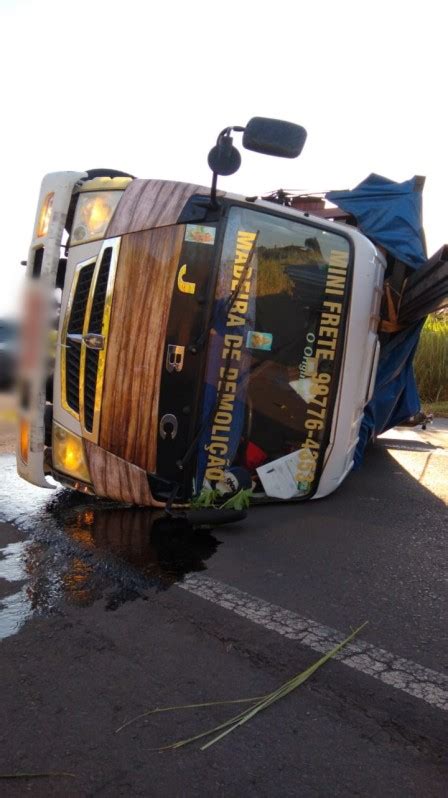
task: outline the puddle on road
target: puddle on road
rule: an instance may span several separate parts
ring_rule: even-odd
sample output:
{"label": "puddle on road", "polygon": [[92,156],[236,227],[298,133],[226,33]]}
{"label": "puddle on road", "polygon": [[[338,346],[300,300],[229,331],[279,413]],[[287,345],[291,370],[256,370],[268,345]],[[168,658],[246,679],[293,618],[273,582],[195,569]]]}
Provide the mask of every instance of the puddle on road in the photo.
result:
{"label": "puddle on road", "polygon": [[165,590],[186,574],[207,569],[205,563],[216,551],[219,543],[209,531],[195,529],[184,520],[167,518],[163,512],[122,506],[60,488],[51,493],[31,486],[16,476],[14,457],[0,457],[0,521],[9,522],[25,533],[25,541],[9,543],[0,539],[0,578],[10,583],[11,594],[0,600],[0,639],[15,633],[29,617],[59,612],[63,601],[82,608],[104,597],[106,610],[115,610],[125,602],[147,597],[146,592],[151,588]]}

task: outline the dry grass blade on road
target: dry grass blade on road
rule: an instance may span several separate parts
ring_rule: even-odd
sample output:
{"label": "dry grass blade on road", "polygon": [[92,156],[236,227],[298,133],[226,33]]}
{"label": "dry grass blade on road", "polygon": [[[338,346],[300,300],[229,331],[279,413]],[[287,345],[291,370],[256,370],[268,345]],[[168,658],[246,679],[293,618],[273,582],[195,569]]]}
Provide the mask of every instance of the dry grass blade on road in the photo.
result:
{"label": "dry grass blade on road", "polygon": [[[366,625],[366,621],[335,647],[305,670],[294,677],[276,690],[260,699],[242,699],[241,702],[257,701],[257,703],[249,709],[235,716],[213,728],[192,737],[153,749],[159,752],[181,748],[205,737],[209,737],[214,734],[219,733],[200,748],[201,752],[205,750],[228,734],[254,717],[259,713],[290,693],[302,684],[330,659],[334,656],[356,636]],[[227,701],[221,702],[208,702],[204,704],[188,705],[157,710],[160,711],[167,711],[195,706],[210,706],[220,704],[234,703]]]}
{"label": "dry grass blade on road", "polygon": [[76,774],[71,773],[67,772],[50,772],[46,773],[44,772],[42,773],[22,773],[0,774],[0,779],[4,780],[19,779],[51,778],[56,777],[63,777],[76,778]]}
{"label": "dry grass blade on road", "polygon": [[225,705],[248,703],[254,703],[268,696],[258,696],[253,698],[205,702],[199,703],[179,705],[174,706],[149,709],[125,722],[119,727],[115,731],[116,734],[137,721],[143,718],[151,715],[184,709],[204,708],[207,707]]}

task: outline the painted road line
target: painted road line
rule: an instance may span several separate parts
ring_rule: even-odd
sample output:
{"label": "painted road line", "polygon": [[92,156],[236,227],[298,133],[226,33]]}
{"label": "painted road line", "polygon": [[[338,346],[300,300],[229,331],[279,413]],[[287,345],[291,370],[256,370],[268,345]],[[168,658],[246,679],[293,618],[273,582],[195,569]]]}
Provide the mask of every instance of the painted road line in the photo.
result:
{"label": "painted road line", "polygon": [[406,451],[414,453],[427,454],[436,456],[448,456],[448,450],[441,448],[435,448],[430,444],[423,444],[419,445],[405,442],[394,442],[393,444],[389,442],[383,442],[385,443],[380,443],[381,447],[390,450],[397,450]]}
{"label": "painted road line", "polygon": [[[298,641],[319,653],[325,653],[336,645],[348,634],[349,630],[341,632],[300,616],[293,612],[267,602],[206,576],[190,575],[178,587],[228,610],[252,622],[289,639]],[[448,677],[425,667],[364,642],[356,641],[346,646],[335,658],[346,665],[442,710],[448,710]],[[356,619],[361,623],[364,619]]]}

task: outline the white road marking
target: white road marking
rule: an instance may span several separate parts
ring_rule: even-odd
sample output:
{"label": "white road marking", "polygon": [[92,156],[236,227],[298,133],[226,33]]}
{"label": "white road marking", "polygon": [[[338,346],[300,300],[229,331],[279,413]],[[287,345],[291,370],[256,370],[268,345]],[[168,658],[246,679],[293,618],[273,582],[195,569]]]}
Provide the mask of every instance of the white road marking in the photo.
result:
{"label": "white road marking", "polygon": [[[189,575],[178,587],[226,609],[254,623],[292,640],[297,640],[319,653],[328,651],[344,638],[351,631],[340,632],[248,594],[233,587],[206,576]],[[342,663],[442,710],[448,710],[448,677],[411,661],[397,656],[387,651],[361,641],[354,641],[335,657]]]}
{"label": "white road marking", "polygon": [[410,442],[403,441],[403,443],[400,442],[392,443],[385,442],[381,445],[388,450],[398,450],[430,455],[431,456],[444,457],[448,456],[448,450],[441,448],[433,448],[430,444],[423,446],[414,444]]}

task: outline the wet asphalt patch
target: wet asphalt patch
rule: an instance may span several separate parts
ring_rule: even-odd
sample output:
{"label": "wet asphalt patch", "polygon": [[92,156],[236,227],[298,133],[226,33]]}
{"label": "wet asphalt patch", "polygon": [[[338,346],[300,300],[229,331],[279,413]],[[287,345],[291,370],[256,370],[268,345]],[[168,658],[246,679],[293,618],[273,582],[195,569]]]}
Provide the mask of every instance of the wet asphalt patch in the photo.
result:
{"label": "wet asphalt patch", "polygon": [[114,611],[125,603],[146,597],[147,590],[166,590],[189,573],[206,570],[206,562],[217,550],[220,542],[207,530],[194,528],[183,519],[169,519],[163,512],[119,505],[59,488],[51,493],[29,485],[17,478],[14,457],[1,457],[2,477],[0,490],[0,597],[0,638],[14,634],[30,616],[59,613],[64,602],[80,607],[86,607],[103,598],[105,610]]}
{"label": "wet asphalt patch", "polygon": [[[14,634],[30,616],[60,612],[64,602],[80,607],[89,606],[103,598],[105,610],[114,611],[127,602],[148,598],[148,589],[163,590],[182,580],[181,588],[270,631],[300,642],[318,652],[326,651],[344,637],[343,633],[202,575],[193,575],[206,569],[205,561],[216,552],[220,542],[208,531],[192,529],[184,520],[166,518],[165,513],[123,506],[59,489],[50,497],[38,489],[20,482],[16,476],[14,458],[3,458],[4,474],[0,489],[0,517],[24,531],[26,538],[23,542],[8,542],[3,551],[3,578],[21,585],[20,590],[5,597],[0,606],[0,637]],[[365,644],[356,643],[339,657],[344,664],[440,709],[448,709],[448,677],[380,648]]]}

